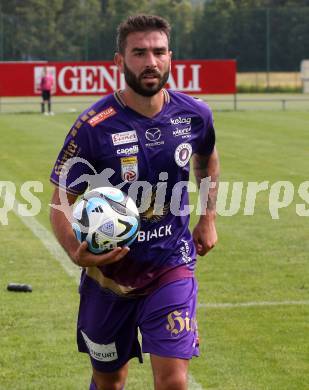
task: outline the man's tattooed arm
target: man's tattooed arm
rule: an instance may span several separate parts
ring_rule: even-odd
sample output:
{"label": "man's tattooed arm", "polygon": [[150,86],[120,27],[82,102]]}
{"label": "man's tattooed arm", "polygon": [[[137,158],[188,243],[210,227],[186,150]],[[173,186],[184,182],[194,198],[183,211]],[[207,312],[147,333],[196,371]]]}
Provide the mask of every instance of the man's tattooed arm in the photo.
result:
{"label": "man's tattooed arm", "polygon": [[216,211],[216,204],[218,189],[219,178],[220,168],[218,154],[215,147],[212,154],[208,156],[199,155],[197,154],[193,155],[193,165],[194,173],[199,189],[202,180],[208,177],[210,182],[209,185],[210,185],[206,207],[206,214],[211,213]]}

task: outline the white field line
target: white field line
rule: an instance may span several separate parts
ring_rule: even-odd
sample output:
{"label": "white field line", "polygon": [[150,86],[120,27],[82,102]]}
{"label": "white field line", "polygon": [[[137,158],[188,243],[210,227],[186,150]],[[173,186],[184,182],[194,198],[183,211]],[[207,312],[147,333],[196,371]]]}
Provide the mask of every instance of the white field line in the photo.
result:
{"label": "white field line", "polygon": [[189,373],[188,378],[188,386],[189,390],[203,390],[203,387],[194,379],[193,375]]}
{"label": "white field line", "polygon": [[18,218],[23,222],[25,226],[29,228],[34,235],[38,238],[52,256],[63,268],[67,274],[69,276],[75,279],[76,283],[79,283],[80,275],[80,270],[77,266],[73,264],[64,250],[57,241],[52,233],[51,233],[33,217],[27,217],[21,216],[18,212],[18,203],[15,199],[14,207],[13,211]]}
{"label": "white field line", "polygon": [[200,303],[198,304],[198,308],[230,308],[249,307],[270,306],[281,306],[302,305],[309,305],[309,301],[307,300],[293,301],[295,300],[286,300],[284,301],[268,301],[252,302],[230,303]]}

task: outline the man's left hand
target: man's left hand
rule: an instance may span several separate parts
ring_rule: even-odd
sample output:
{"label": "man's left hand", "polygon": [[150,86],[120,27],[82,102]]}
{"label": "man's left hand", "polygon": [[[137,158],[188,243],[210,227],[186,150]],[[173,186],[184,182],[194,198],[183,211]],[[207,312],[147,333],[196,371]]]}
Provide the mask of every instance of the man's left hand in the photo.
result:
{"label": "man's left hand", "polygon": [[204,215],[206,216],[201,216],[199,221],[193,230],[192,237],[193,235],[193,240],[195,244],[198,255],[202,256],[206,254],[216,245],[217,241],[217,233],[215,223],[215,216],[211,215]]}

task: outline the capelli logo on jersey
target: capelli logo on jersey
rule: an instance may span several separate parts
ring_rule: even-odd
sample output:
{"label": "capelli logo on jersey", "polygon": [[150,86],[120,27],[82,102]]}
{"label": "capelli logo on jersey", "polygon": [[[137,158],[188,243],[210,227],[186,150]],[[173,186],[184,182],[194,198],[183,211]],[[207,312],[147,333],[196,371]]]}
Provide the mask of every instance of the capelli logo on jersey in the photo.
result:
{"label": "capelli logo on jersey", "polygon": [[116,153],[118,154],[116,155],[130,155],[137,154],[139,152],[139,148],[138,145],[133,145],[132,147],[124,148],[117,149]]}
{"label": "capelli logo on jersey", "polygon": [[191,117],[177,117],[179,118],[172,119],[171,117],[170,122],[172,125],[187,124],[191,124]]}

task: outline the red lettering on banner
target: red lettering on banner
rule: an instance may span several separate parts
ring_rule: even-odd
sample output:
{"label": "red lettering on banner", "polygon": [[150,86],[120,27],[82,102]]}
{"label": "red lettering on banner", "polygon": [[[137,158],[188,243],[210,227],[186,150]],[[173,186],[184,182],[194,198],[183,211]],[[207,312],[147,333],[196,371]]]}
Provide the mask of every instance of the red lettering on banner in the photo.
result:
{"label": "red lettering on banner", "polygon": [[[43,67],[47,66],[52,73],[55,80],[55,89],[52,93],[59,96],[100,95],[110,93],[125,86],[124,77],[118,70],[116,66],[113,62],[104,62],[92,61],[90,62],[70,62],[65,63],[59,62],[20,62],[0,63],[0,96],[37,96],[41,93],[38,87]],[[169,78],[166,86],[171,89],[193,94],[209,94],[236,93],[236,60],[185,60],[183,61],[173,61]]]}

